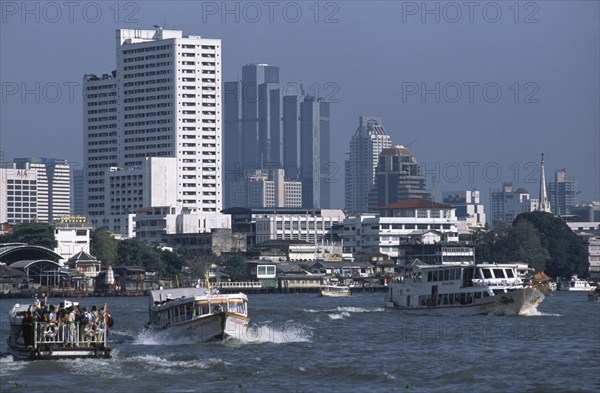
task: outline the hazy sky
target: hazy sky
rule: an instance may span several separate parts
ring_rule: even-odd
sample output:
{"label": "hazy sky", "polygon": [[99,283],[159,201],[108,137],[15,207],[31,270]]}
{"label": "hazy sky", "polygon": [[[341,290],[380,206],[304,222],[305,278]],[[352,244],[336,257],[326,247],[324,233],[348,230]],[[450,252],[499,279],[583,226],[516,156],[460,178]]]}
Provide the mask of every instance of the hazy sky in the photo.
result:
{"label": "hazy sky", "polygon": [[0,121],[0,147],[7,162],[16,157],[38,156],[64,158],[80,166],[83,159],[82,105],[81,88],[84,73],[106,74],[115,68],[115,30],[121,28],[151,29],[153,25],[223,41],[223,81],[237,80],[245,63],[266,63],[280,67],[282,82],[302,83],[307,91],[332,100],[332,204],[343,208],[343,163],[360,116],[381,116],[394,144],[408,144],[428,175],[427,183],[440,201],[442,191],[479,188],[487,205],[489,189],[499,189],[505,180],[524,186],[537,198],[540,153],[545,153],[547,178],[552,179],[555,169],[566,168],[568,176],[578,180],[580,201],[600,200],[600,1],[461,1],[453,2],[271,1],[241,2],[81,1],[31,2],[1,1],[0,66],[2,89]]}

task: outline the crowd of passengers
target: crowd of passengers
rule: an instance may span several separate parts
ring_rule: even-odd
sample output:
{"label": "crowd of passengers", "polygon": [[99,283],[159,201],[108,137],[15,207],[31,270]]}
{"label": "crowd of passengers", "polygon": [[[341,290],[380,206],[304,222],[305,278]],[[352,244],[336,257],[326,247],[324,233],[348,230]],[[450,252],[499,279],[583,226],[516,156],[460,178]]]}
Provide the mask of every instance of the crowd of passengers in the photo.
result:
{"label": "crowd of passengers", "polygon": [[66,308],[63,301],[57,306],[51,304],[47,305],[43,302],[36,302],[26,311],[23,321],[23,334],[25,345],[29,347],[34,345],[34,339],[38,342],[50,342],[64,345],[68,347],[76,347],[81,346],[88,347],[95,342],[103,342],[108,328],[112,326],[112,319],[106,311],[105,306],[100,308],[94,305],[89,309],[85,307],[79,308],[77,304],[70,303]]}

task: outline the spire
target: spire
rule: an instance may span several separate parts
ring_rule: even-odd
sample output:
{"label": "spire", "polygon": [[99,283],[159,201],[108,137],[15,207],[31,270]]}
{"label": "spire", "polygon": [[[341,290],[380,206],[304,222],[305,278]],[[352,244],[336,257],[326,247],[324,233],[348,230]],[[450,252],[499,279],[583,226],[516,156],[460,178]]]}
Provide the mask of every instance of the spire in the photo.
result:
{"label": "spire", "polygon": [[546,185],[544,166],[544,155],[542,152],[541,159],[540,173],[539,204],[537,210],[550,213],[551,212],[550,205],[547,194]]}

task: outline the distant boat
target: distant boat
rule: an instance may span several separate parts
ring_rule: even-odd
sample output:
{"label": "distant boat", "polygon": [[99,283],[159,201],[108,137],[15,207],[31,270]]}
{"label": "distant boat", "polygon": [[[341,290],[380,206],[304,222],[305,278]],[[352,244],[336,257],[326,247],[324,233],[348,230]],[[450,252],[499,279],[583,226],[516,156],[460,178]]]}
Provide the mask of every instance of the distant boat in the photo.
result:
{"label": "distant boat", "polygon": [[[112,326],[112,320],[104,308],[100,315],[105,321],[97,320],[98,324],[88,321],[69,321],[68,315],[63,321],[50,321],[38,320],[34,317],[41,304],[37,300],[32,304],[15,304],[9,312],[10,331],[7,339],[9,352],[15,360],[45,360],[91,358],[111,358],[111,349],[107,347],[108,328]],[[64,304],[67,309],[78,304],[64,300]]]}
{"label": "distant boat", "polygon": [[344,297],[351,296],[351,292],[349,286],[337,285],[322,285],[320,288],[320,296],[325,297]]}
{"label": "distant boat", "polygon": [[589,282],[583,279],[580,279],[577,275],[573,275],[570,280],[568,284],[564,287],[561,287],[561,290],[574,291],[592,291],[596,289],[596,286],[592,286]]}
{"label": "distant boat", "polygon": [[386,297],[386,307],[408,310],[443,310],[463,315],[525,315],[535,310],[545,297],[541,291],[531,286],[524,285],[522,278],[518,274],[516,264],[489,264],[467,265],[457,264],[429,265],[417,260],[412,264],[405,267],[403,272],[388,285],[388,293]]}
{"label": "distant boat", "polygon": [[177,335],[188,336],[202,342],[225,338],[227,336],[234,336],[249,324],[248,311],[248,300],[246,295],[242,293],[234,294],[220,294],[216,289],[200,288],[177,288],[165,290],[155,290],[149,292],[149,318],[148,327],[157,330],[167,329]]}

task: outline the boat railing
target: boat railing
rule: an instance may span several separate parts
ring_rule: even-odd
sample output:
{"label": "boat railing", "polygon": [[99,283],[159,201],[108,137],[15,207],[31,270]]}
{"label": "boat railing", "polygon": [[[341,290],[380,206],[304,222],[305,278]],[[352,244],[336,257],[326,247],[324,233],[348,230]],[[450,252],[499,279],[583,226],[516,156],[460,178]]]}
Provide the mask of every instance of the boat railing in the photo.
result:
{"label": "boat railing", "polygon": [[220,282],[216,284],[218,288],[253,288],[258,289],[262,288],[262,286],[260,282]]}
{"label": "boat railing", "polygon": [[472,281],[474,286],[507,286],[509,287],[522,285],[521,280],[517,279],[473,279]]}
{"label": "boat railing", "polygon": [[24,329],[23,333],[26,345],[31,345],[34,349],[49,345],[59,347],[69,348],[70,347],[76,348],[77,347],[82,348],[97,347],[100,345],[106,346],[107,342],[107,328],[100,328],[97,324],[89,323],[84,325],[79,322],[65,323],[59,323],[39,322],[37,321],[33,323],[33,330],[29,332],[34,337],[25,337],[28,332]]}

